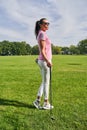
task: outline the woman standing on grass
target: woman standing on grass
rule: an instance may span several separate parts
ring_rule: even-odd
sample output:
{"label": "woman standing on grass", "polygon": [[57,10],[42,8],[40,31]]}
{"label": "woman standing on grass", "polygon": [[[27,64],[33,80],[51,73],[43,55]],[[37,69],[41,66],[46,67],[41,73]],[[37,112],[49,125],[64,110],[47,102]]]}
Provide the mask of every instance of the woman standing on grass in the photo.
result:
{"label": "woman standing on grass", "polygon": [[37,98],[33,103],[35,107],[39,109],[40,107],[40,103],[42,95],[44,94],[44,103],[43,108],[46,109],[51,109],[54,107],[49,103],[48,99],[49,101],[49,91],[50,75],[50,68],[52,65],[51,61],[52,59],[51,43],[51,42],[48,37],[46,33],[46,30],[48,30],[49,24],[48,20],[45,18],[44,18],[40,19],[40,20],[36,22],[35,31],[36,38],[38,42],[39,50],[39,56],[37,62],[41,70],[42,78],[42,82],[38,91]]}

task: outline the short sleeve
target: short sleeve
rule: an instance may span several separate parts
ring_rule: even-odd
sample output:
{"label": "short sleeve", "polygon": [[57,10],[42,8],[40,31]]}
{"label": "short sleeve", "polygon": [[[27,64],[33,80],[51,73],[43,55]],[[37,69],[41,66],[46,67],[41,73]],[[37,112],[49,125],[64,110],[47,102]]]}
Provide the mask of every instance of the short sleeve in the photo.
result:
{"label": "short sleeve", "polygon": [[44,33],[40,33],[39,38],[41,40],[45,40],[46,38],[45,39],[45,34]]}

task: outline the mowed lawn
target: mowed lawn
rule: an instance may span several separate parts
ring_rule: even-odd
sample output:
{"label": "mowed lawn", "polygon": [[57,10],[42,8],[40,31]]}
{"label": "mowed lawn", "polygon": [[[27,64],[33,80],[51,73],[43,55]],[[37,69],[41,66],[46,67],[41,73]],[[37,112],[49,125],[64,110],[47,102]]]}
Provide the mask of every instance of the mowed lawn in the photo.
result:
{"label": "mowed lawn", "polygon": [[[50,111],[48,110],[38,110],[34,107],[32,102],[35,100],[38,88],[41,82],[41,78],[40,71],[38,66],[35,62],[35,60],[37,56],[6,56],[0,57],[0,130],[87,130],[87,56],[59,55],[53,57],[52,80],[53,104],[54,106],[53,112],[52,110],[54,118],[55,116],[55,120],[50,119]],[[43,97],[42,100],[41,104],[43,105]]]}

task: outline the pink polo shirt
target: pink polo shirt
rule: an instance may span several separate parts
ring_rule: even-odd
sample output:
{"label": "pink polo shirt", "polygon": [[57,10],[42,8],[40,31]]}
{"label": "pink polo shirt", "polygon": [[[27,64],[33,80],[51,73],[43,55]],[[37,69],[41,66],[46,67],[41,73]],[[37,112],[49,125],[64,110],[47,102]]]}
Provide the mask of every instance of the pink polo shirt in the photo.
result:
{"label": "pink polo shirt", "polygon": [[47,32],[45,32],[41,30],[40,30],[38,35],[37,38],[38,43],[39,47],[39,53],[40,51],[39,56],[39,58],[37,59],[44,60],[44,58],[41,52],[40,44],[40,40],[44,40],[46,42],[46,46],[45,49],[46,55],[48,60],[51,61],[52,57],[51,43],[51,42],[48,37],[46,33]]}

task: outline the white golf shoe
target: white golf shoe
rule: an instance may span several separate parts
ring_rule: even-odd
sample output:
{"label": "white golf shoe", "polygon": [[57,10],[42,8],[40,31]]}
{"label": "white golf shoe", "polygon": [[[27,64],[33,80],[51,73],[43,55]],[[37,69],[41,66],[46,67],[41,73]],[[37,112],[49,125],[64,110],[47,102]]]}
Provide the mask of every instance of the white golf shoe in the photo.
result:
{"label": "white golf shoe", "polygon": [[53,106],[52,105],[48,103],[44,103],[43,108],[43,109],[47,110],[52,109],[55,107]]}
{"label": "white golf shoe", "polygon": [[33,102],[34,106],[38,109],[41,109],[40,102],[36,100]]}

